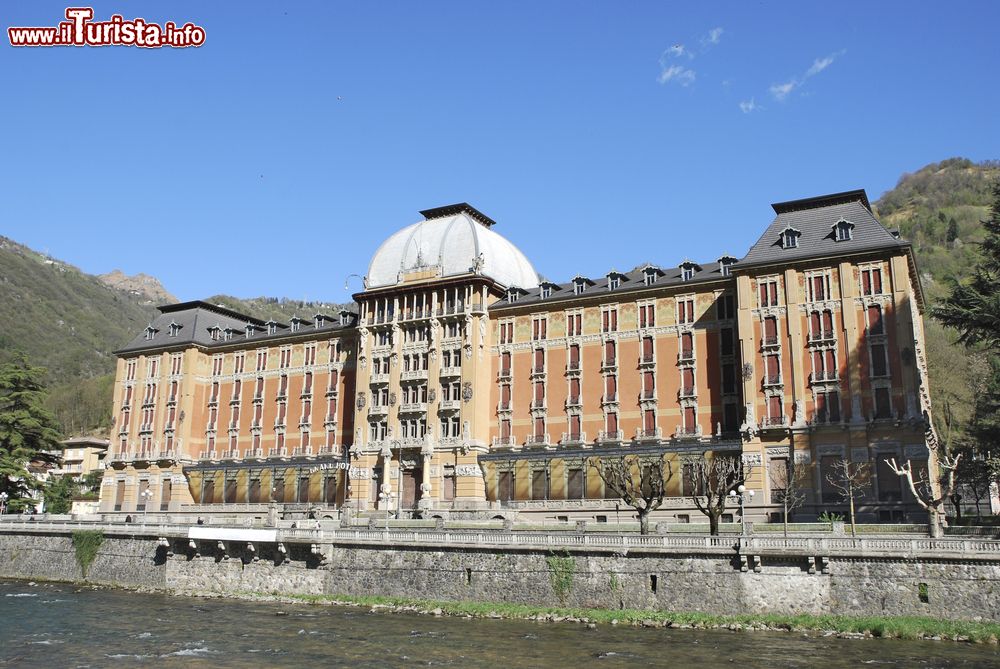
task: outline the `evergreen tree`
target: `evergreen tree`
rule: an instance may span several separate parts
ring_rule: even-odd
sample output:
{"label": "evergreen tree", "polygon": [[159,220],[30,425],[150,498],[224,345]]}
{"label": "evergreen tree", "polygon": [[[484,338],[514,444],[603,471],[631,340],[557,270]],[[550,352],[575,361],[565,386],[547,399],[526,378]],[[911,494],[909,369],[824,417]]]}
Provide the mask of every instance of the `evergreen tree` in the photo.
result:
{"label": "evergreen tree", "polygon": [[958,225],[956,220],[953,216],[949,222],[947,228],[946,237],[946,241],[949,245],[954,243],[958,236]]}
{"label": "evergreen tree", "polygon": [[934,310],[934,316],[946,325],[955,328],[960,333],[959,341],[969,347],[980,346],[992,354],[1000,354],[1000,181],[993,185],[993,199],[990,218],[982,222],[987,234],[980,246],[981,254],[970,279],[962,281],[952,280],[951,293],[944,301],[942,305]]}
{"label": "evergreen tree", "polygon": [[73,496],[78,492],[78,485],[71,476],[67,475],[59,477],[52,477],[44,488],[45,512],[55,514],[65,514],[70,512],[72,505]]}
{"label": "evergreen tree", "polygon": [[60,437],[53,415],[44,407],[44,395],[41,380],[44,370],[30,366],[23,355],[16,355],[11,361],[0,365],[0,491],[8,494],[12,510],[23,506],[30,491],[40,486],[27,469],[31,460],[55,464],[59,457],[45,452],[58,450]]}

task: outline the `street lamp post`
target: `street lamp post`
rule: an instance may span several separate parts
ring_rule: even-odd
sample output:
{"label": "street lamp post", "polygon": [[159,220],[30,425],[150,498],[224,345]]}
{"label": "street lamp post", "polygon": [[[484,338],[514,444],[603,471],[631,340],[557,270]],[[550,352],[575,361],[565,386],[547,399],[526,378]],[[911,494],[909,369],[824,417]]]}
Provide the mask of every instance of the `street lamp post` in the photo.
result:
{"label": "street lamp post", "polygon": [[143,521],[143,525],[145,525],[146,521],[149,502],[153,496],[153,492],[148,488],[147,488],[141,492],[140,495],[143,499],[143,514],[144,512]]}
{"label": "street lamp post", "polygon": [[751,502],[755,494],[754,490],[748,490],[742,483],[735,489],[729,491],[729,496],[731,500],[739,502],[740,514],[741,534],[745,534],[746,530],[745,519],[745,503],[748,497]]}
{"label": "street lamp post", "polygon": [[0,515],[5,514],[6,510],[7,500],[8,502],[9,497],[8,493],[4,492],[0,492]]}

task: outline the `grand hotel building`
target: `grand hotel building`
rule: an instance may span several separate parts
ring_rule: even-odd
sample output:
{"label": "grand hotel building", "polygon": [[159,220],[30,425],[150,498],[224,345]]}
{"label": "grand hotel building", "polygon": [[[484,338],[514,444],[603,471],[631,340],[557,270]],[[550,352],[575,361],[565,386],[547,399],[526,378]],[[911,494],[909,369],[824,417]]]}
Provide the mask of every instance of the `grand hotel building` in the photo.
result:
{"label": "grand hotel building", "polygon": [[[760,519],[774,513],[788,459],[806,466],[810,489],[806,517],[837,503],[826,476],[839,458],[872,463],[874,485],[863,509],[888,521],[915,509],[886,459],[928,460],[924,431],[929,410],[921,317],[922,298],[911,246],[876,221],[864,190],[773,204],[776,217],[745,256],[576,277],[565,283],[542,282],[526,256],[494,230],[495,222],[466,203],[423,211],[423,220],[390,235],[372,258],[355,310],[268,323],[200,301],[170,305],[140,334],[118,352],[112,443],[101,498],[101,511],[176,510],[183,505],[286,504],[293,509],[351,507],[359,513],[385,509],[401,515],[539,513],[548,517],[607,518],[617,503],[592,465],[602,456],[639,452],[668,458],[680,473],[686,454],[738,452],[754,468],[747,485],[758,492],[749,515]],[[683,475],[668,480],[669,501],[659,513],[664,520],[695,520]]]}

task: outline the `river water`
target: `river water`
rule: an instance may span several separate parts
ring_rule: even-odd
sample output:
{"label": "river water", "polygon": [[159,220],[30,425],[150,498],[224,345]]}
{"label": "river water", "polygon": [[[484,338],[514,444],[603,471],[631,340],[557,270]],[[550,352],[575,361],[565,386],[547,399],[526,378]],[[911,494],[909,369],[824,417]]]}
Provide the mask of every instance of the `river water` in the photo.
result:
{"label": "river water", "polygon": [[81,589],[71,585],[7,582],[0,582],[0,667],[269,667],[442,667],[508,669],[551,667],[635,668],[640,667],[811,667],[1000,667],[1000,652],[996,647],[949,642],[845,639],[795,633],[649,629],[603,625],[594,630],[578,624],[434,617],[414,614],[372,613],[362,608],[209,600],[105,590]]}

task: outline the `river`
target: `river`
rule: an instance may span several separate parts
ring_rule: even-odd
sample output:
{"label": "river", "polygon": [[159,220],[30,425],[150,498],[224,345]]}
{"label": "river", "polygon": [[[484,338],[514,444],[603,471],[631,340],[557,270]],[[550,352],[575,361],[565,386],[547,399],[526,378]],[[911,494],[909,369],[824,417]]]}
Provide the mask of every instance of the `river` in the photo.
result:
{"label": "river", "polygon": [[600,667],[604,668],[737,666],[742,667],[987,667],[1000,665],[998,647],[950,642],[850,639],[793,633],[639,628],[602,625],[592,630],[581,624],[452,618],[412,614],[376,613],[360,608],[199,599],[86,588],[69,585],[0,581],[0,666],[41,667],[316,667],[376,668],[426,666],[478,668]]}

